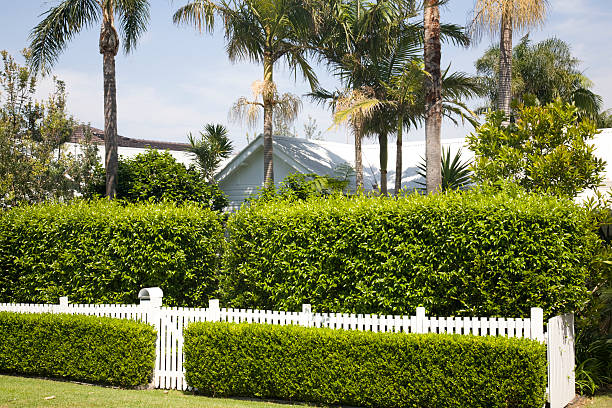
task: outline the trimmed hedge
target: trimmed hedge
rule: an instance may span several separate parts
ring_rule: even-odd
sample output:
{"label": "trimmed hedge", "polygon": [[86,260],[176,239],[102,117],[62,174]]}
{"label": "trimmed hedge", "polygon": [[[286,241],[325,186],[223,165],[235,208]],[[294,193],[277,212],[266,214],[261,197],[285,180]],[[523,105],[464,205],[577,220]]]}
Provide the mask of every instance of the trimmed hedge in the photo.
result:
{"label": "trimmed hedge", "polygon": [[128,387],[132,387],[148,384],[152,376],[155,360],[155,349],[156,333],[154,328],[147,324],[126,320],[75,315],[27,314],[0,312],[0,372],[18,374],[55,377]]}
{"label": "trimmed hedge", "polygon": [[576,310],[586,297],[585,279],[589,276],[589,267],[598,244],[588,212],[569,201],[548,196],[524,193],[467,191],[424,196],[416,194],[401,198],[367,197],[315,199],[298,202],[275,201],[243,208],[228,220],[229,242],[221,284],[223,304],[243,308],[255,307],[299,311],[302,303],[311,303],[316,311],[363,313],[408,314],[421,305],[432,315],[471,315],[517,317],[528,316],[531,307],[543,307],[546,316]]}
{"label": "trimmed hedge", "polygon": [[140,288],[158,286],[164,290],[164,303],[170,306],[203,306],[218,286],[216,276],[220,263],[220,255],[225,244],[224,233],[219,214],[195,204],[179,206],[167,203],[155,204],[124,204],[102,200],[91,202],[78,202],[71,204],[48,204],[17,208],[0,214],[0,302],[57,303],[60,296],[68,296],[73,303],[135,303]]}
{"label": "trimmed hedge", "polygon": [[546,376],[546,350],[544,345],[528,339],[428,334],[379,333],[253,324],[193,323],[185,331],[185,370],[188,384],[204,394],[219,396],[243,396],[375,407],[484,407],[527,407],[540,408],[545,402]]}

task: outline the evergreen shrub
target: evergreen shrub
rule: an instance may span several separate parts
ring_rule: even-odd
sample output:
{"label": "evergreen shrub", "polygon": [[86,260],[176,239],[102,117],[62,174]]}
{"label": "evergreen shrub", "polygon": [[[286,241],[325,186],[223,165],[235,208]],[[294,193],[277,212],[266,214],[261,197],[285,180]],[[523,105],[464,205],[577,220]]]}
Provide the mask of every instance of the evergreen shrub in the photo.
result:
{"label": "evergreen shrub", "polygon": [[152,376],[155,360],[155,349],[156,333],[154,328],[148,324],[127,320],[78,315],[26,314],[0,312],[0,372],[14,374],[54,377],[127,387],[134,387],[148,384]]}
{"label": "evergreen shrub", "polygon": [[92,202],[78,202],[71,204],[48,204],[17,208],[0,214],[0,302],[57,303],[60,296],[68,296],[72,303],[135,303],[140,288],[158,286],[164,291],[164,303],[170,306],[205,306],[217,286],[216,274],[220,265],[220,256],[225,243],[219,213],[195,204],[179,206],[168,203],[123,204],[101,200]]}
{"label": "evergreen shrub", "polygon": [[228,225],[229,240],[220,287],[223,304],[244,308],[252,307],[299,311],[302,303],[310,303],[317,312],[408,314],[423,305],[429,314],[443,316],[457,315],[519,317],[529,316],[531,307],[542,307],[547,317],[577,309],[587,297],[585,283],[598,242],[589,213],[570,201],[545,195],[512,191],[470,191],[442,193],[428,196],[414,194],[400,198],[337,197],[313,198],[299,202],[272,201],[244,207],[229,218]]}
{"label": "evergreen shrub", "polygon": [[369,407],[418,407],[427,408],[500,407],[511,408],[526,407],[541,408],[545,402],[546,376],[546,348],[543,344],[527,339],[434,334],[380,333],[255,324],[193,323],[185,331],[185,366],[187,383],[201,393],[210,395],[256,397]]}

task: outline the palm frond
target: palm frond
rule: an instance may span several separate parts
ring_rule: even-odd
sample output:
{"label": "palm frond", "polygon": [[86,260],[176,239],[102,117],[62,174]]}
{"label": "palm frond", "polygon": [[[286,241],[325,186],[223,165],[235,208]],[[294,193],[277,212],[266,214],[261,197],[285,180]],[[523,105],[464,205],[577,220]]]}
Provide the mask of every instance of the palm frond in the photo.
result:
{"label": "palm frond", "polygon": [[235,122],[246,122],[248,127],[253,128],[257,125],[260,119],[260,112],[263,107],[262,103],[255,101],[251,101],[244,97],[240,97],[234,104],[230,110],[228,117],[230,121]]}
{"label": "palm frond", "polygon": [[84,28],[88,28],[99,22],[101,17],[101,8],[96,0],[64,0],[58,5],[52,8],[43,14],[44,18],[30,33],[29,38],[31,42],[29,47],[32,53],[30,63],[33,70],[44,74],[48,73],[57,60],[69,41]]}
{"label": "palm frond", "polygon": [[214,17],[217,7],[211,0],[195,0],[180,8],[174,13],[173,18],[174,24],[185,24],[193,26],[200,32],[211,31],[214,29]]}
{"label": "palm frond", "polygon": [[135,47],[138,40],[146,31],[150,18],[150,5],[148,0],[116,0],[116,7],[119,17],[119,25],[123,40],[123,46],[125,53],[130,53]]}

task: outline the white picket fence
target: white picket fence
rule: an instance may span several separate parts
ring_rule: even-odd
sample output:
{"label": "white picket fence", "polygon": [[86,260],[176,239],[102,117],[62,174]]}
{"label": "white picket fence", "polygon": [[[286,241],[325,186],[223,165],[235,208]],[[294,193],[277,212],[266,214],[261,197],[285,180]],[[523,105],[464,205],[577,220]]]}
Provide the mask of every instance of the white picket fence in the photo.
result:
{"label": "white picket fence", "polygon": [[209,308],[161,307],[161,289],[148,287],[140,292],[141,303],[137,305],[99,304],[70,304],[67,298],[60,298],[60,304],[0,304],[0,311],[28,313],[62,313],[92,315],[143,321],[153,325],[157,330],[156,357],[154,384],[155,388],[186,390],[188,386],[185,380],[183,365],[183,330],[190,322],[209,321],[260,323],[279,325],[297,325],[337,329],[382,332],[427,333],[442,333],[485,336],[501,336],[527,338],[548,343],[548,394],[551,408],[562,408],[574,398],[573,314],[552,318],[548,324],[548,332],[544,333],[543,311],[539,308],[532,308],[530,318],[446,317],[427,317],[424,308],[417,308],[416,315],[410,316],[332,313],[312,313],[310,304],[302,305],[302,312],[290,312],[265,310],[220,308],[218,299],[209,300]]}

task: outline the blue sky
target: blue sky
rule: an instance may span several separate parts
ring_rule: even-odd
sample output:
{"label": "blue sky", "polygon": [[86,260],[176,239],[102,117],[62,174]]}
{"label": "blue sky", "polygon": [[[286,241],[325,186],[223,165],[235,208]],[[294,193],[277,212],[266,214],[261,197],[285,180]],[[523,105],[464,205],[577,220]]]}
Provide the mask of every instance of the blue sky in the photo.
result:
{"label": "blue sky", "polygon": [[[227,113],[233,102],[242,96],[250,96],[251,83],[262,78],[262,68],[248,62],[232,64],[225,54],[222,29],[218,28],[213,35],[199,35],[191,27],[175,27],[171,21],[171,15],[185,0],[151,0],[151,22],[149,30],[133,54],[117,56],[118,128],[121,135],[131,137],[186,142],[187,132],[196,132],[207,122],[226,124],[238,149],[247,143],[247,134],[260,133],[261,125],[254,129],[228,122]],[[582,61],[581,69],[595,84],[594,91],[603,96],[606,108],[612,108],[612,13],[609,0],[550,0],[550,10],[545,26],[530,33],[535,41],[555,36],[569,43],[575,56]],[[69,95],[68,107],[78,120],[103,128],[102,59],[98,51],[98,27],[78,35],[68,46],[55,67],[54,74],[66,82]],[[21,0],[17,1],[3,0],[3,12],[0,16],[0,49],[5,49],[15,56],[27,45],[29,32],[38,22],[41,14],[60,1]],[[303,110],[294,126],[298,134],[303,134],[303,124],[310,115],[315,119],[326,140],[346,142],[350,140],[348,131],[343,128],[327,132],[332,123],[330,111],[313,104],[304,98]],[[450,46],[443,47],[443,65],[452,64],[452,70],[475,73],[474,62],[493,41],[489,38],[483,40],[467,49]],[[465,24],[475,0],[452,0],[442,11],[442,21]],[[298,77],[297,83],[289,71],[279,65],[274,76],[280,91],[303,95],[310,90]],[[463,137],[473,129],[469,128],[445,123],[442,138]],[[338,81],[326,71],[323,65],[316,68],[322,85],[331,88],[339,86]],[[418,129],[407,135],[410,140],[424,139],[424,130]],[[49,81],[43,81],[40,86],[41,96],[49,92]],[[521,38],[520,34],[515,36],[515,42]]]}

